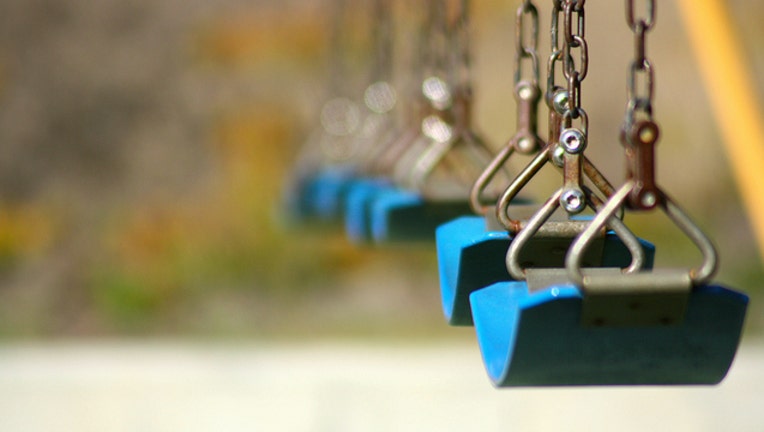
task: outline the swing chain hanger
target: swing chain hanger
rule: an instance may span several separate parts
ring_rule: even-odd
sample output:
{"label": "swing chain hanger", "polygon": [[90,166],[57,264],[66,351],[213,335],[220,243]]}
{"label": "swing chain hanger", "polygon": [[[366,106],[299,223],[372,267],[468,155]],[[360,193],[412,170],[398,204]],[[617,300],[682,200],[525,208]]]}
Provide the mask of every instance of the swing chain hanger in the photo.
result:
{"label": "swing chain hanger", "polygon": [[[655,290],[655,288],[687,291],[693,286],[707,283],[715,274],[718,264],[718,257],[713,243],[679,206],[656,184],[654,167],[655,157],[655,145],[659,136],[659,129],[653,118],[652,106],[653,98],[653,68],[646,55],[646,34],[654,27],[656,5],[654,0],[646,0],[646,15],[636,19],[634,0],[626,0],[626,22],[635,35],[635,57],[629,68],[629,98],[624,122],[621,132],[621,143],[626,148],[627,168],[627,181],[610,198],[604,207],[599,210],[585,231],[580,234],[571,246],[566,257],[566,267],[570,278],[586,290],[607,286],[616,286]],[[618,210],[624,206],[634,210],[646,211],[659,208],[696,245],[703,257],[702,263],[689,270],[661,272],[639,272],[628,275],[628,279],[620,280],[621,274],[613,278],[597,275],[587,275],[582,272],[582,263],[584,252],[600,230],[604,228]],[[640,97],[636,88],[636,72],[646,73],[645,92]]]}
{"label": "swing chain hanger", "polygon": [[[562,43],[563,73],[568,82],[567,107],[560,120],[562,122],[557,153],[563,164],[564,184],[564,189],[560,199],[560,204],[569,214],[578,214],[587,207],[587,195],[582,187],[583,179],[583,153],[587,145],[588,127],[588,116],[586,112],[581,106],[581,84],[588,74],[588,44],[585,38],[585,0],[566,0],[562,5],[564,12],[564,19]],[[580,50],[578,65],[574,59],[572,53],[576,49]],[[580,119],[580,129],[572,126],[575,119]],[[557,43],[556,38],[553,38],[553,44]]]}
{"label": "swing chain hanger", "polygon": [[567,90],[556,83],[557,77],[557,67],[558,63],[562,62],[562,56],[563,52],[560,37],[559,24],[561,15],[564,11],[562,3],[562,0],[553,0],[553,8],[551,16],[550,34],[551,46],[550,54],[547,66],[547,78],[546,101],[550,111],[549,133],[550,137],[550,142],[555,142],[559,136],[559,117],[565,112],[568,101],[568,97]]}
{"label": "swing chain hanger", "polygon": [[[588,44],[585,38],[585,0],[565,0],[564,5],[564,28],[562,49],[563,73],[568,82],[568,104],[567,109],[571,114],[572,118],[576,119],[580,115],[581,107],[581,84],[588,74]],[[572,54],[573,49],[579,49],[579,61],[577,67]],[[574,18],[575,17],[576,30],[574,33]]]}
{"label": "swing chain hanger", "polygon": [[[518,8],[516,14],[516,21],[514,90],[517,112],[516,132],[475,181],[470,192],[470,204],[475,213],[485,215],[497,205],[485,205],[482,196],[489,184],[501,170],[513,154],[533,155],[548,145],[538,136],[538,106],[542,93],[539,85],[540,77],[538,48],[539,32],[539,17],[538,10],[532,0],[525,0]],[[529,70],[522,67],[527,63],[529,64]]]}
{"label": "swing chain hanger", "polygon": [[[660,130],[653,118],[654,78],[654,69],[647,55],[646,43],[648,34],[654,27],[656,16],[655,0],[645,0],[645,14],[641,16],[637,14],[634,0],[626,0],[626,21],[634,36],[634,57],[630,65],[628,75],[628,100],[625,118],[621,133],[621,143],[626,148],[627,166],[627,178],[634,181],[635,187],[629,195],[626,201],[627,206],[634,210],[651,210],[660,204],[662,195],[655,181],[655,146],[659,138]],[[639,88],[640,75],[642,76],[643,88]]]}
{"label": "swing chain hanger", "polygon": [[[536,154],[545,143],[538,137],[537,128],[538,103],[541,96],[541,91],[539,86],[540,74],[538,49],[539,31],[539,17],[538,10],[532,0],[526,0],[517,8],[516,21],[516,40],[514,88],[517,105],[517,133],[510,143],[519,152],[526,155]],[[523,69],[523,62],[530,62],[530,77]]]}
{"label": "swing chain hanger", "polygon": [[[500,197],[496,205],[496,219],[507,231],[516,234],[525,228],[528,222],[512,218],[509,213],[512,201],[527,183],[549,162],[561,169],[564,179],[563,190],[556,194],[555,201],[570,214],[580,213],[588,206],[595,210],[605,204],[604,200],[584,184],[583,177],[589,178],[595,189],[606,199],[616,190],[587,158],[584,153],[588,123],[586,112],[579,105],[574,111],[568,110],[568,90],[554,84],[557,63],[562,63],[563,52],[570,54],[570,48],[563,47],[569,39],[579,46],[585,46],[586,42],[583,36],[584,26],[583,2],[564,0],[555,0],[551,28],[552,52],[549,57],[548,68],[546,101],[549,108],[549,138],[544,148],[516,177]],[[563,236],[581,231],[583,224],[569,221],[565,223],[552,223],[539,227],[540,235]],[[563,64],[574,69],[566,73],[577,81],[579,90],[581,73],[585,76],[588,65],[576,71],[574,62],[571,60]],[[573,24],[573,15],[578,15],[576,19],[576,33],[560,27],[566,20],[562,14],[567,11],[569,18],[567,22]],[[583,125],[581,129],[572,128],[572,122],[577,115]],[[583,63],[588,63],[588,54],[583,54]],[[622,218],[622,211],[619,210],[618,218]],[[570,33],[570,37],[563,36]]]}

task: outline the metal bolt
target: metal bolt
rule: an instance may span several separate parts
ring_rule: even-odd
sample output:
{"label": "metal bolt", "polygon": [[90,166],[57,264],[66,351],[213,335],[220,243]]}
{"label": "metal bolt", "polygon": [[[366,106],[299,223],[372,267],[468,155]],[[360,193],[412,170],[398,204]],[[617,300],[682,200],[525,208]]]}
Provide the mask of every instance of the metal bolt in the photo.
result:
{"label": "metal bolt", "polygon": [[553,100],[553,105],[558,114],[562,115],[566,112],[569,101],[568,98],[569,98],[567,90],[560,90],[554,93]]}
{"label": "metal bolt", "polygon": [[657,199],[656,195],[652,192],[647,192],[642,196],[641,201],[642,205],[646,207],[651,208],[657,203]]}
{"label": "metal bolt", "polygon": [[586,148],[586,136],[579,130],[575,128],[569,128],[564,130],[563,130],[560,136],[560,142],[566,152],[573,154],[581,153]]}
{"label": "metal bolt", "polygon": [[533,89],[530,84],[526,83],[522,83],[518,88],[518,92],[517,93],[520,99],[523,100],[530,100],[534,97],[534,93]]}
{"label": "metal bolt", "polygon": [[452,94],[449,85],[442,79],[436,76],[429,77],[422,83],[422,91],[425,96],[433,105],[435,107],[439,109],[444,109],[450,107],[452,100]]}
{"label": "metal bolt", "polygon": [[449,141],[453,136],[453,128],[439,117],[434,114],[423,119],[421,125],[422,134],[437,142],[442,143]]}
{"label": "metal bolt", "polygon": [[642,125],[638,132],[638,138],[641,143],[646,144],[653,144],[657,139],[658,132],[656,123],[649,122]]}
{"label": "metal bolt", "polygon": [[565,150],[562,146],[558,145],[556,145],[553,150],[552,153],[552,157],[551,159],[555,166],[559,167],[563,167],[564,165],[564,160]]}
{"label": "metal bolt", "polygon": [[371,84],[364,93],[364,101],[367,107],[374,112],[381,114],[387,113],[393,109],[397,100],[395,89],[389,83],[382,81]]}
{"label": "metal bolt", "polygon": [[523,136],[525,137],[520,138],[517,144],[517,148],[520,152],[524,153],[528,153],[534,150],[535,144],[535,140],[527,136]]}
{"label": "metal bolt", "polygon": [[560,199],[560,203],[567,212],[574,214],[579,213],[585,209],[586,203],[585,196],[583,192],[579,189],[569,189],[564,191]]}

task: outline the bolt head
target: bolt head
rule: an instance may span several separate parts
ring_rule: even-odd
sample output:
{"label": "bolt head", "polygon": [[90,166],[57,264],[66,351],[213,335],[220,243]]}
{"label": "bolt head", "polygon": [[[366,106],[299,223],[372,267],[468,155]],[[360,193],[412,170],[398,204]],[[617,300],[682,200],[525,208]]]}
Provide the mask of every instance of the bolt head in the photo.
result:
{"label": "bolt head", "polygon": [[574,214],[579,213],[585,209],[586,205],[586,201],[584,193],[579,189],[569,189],[564,192],[560,198],[560,203],[567,212]]}
{"label": "bolt head", "polygon": [[637,138],[641,144],[653,144],[657,141],[659,132],[657,126],[654,122],[649,121],[640,123],[637,133]]}
{"label": "bolt head", "polygon": [[517,148],[520,152],[524,153],[528,153],[532,152],[535,148],[535,141],[532,137],[524,136],[517,141]]}
{"label": "bolt head", "polygon": [[562,131],[560,137],[560,143],[566,152],[572,154],[582,153],[586,146],[586,136],[579,129],[573,128],[569,128]]}
{"label": "bolt head", "polygon": [[553,150],[551,159],[555,166],[560,167],[564,167],[564,161],[565,149],[560,145],[556,145]]}
{"label": "bolt head", "polygon": [[518,96],[523,100],[528,100],[532,98],[533,94],[533,93],[532,89],[528,86],[523,86],[518,89]]}
{"label": "bolt head", "polygon": [[569,98],[567,90],[558,90],[554,95],[552,100],[554,108],[558,113],[562,115],[567,110],[567,106],[569,101]]}
{"label": "bolt head", "polygon": [[652,192],[645,192],[641,198],[641,204],[647,208],[651,208],[655,206],[657,202],[657,196]]}

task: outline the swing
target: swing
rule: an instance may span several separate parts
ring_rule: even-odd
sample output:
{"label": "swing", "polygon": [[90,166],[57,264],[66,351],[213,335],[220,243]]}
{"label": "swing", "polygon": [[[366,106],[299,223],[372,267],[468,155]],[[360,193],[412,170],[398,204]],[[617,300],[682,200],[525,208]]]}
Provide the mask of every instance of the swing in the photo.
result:
{"label": "swing", "polygon": [[[421,133],[412,143],[410,148],[397,163],[394,176],[401,188],[397,190],[385,190],[377,194],[371,206],[371,229],[374,240],[378,242],[402,242],[435,241],[435,229],[440,225],[461,216],[473,213],[467,196],[470,187],[481,170],[491,159],[489,147],[471,130],[471,80],[469,69],[469,50],[467,42],[467,1],[462,0],[455,23],[447,22],[445,2],[431,2],[428,26],[431,34],[430,44],[435,45],[432,64],[422,83],[423,93],[429,103],[430,111],[420,120]],[[450,67],[444,65],[450,40],[456,48],[449,61]],[[439,177],[433,174],[440,168],[446,174]],[[471,161],[460,160],[463,155],[471,156]],[[440,77],[444,75],[450,76],[450,83]]]}
{"label": "swing", "polygon": [[[548,148],[536,157],[516,178],[499,200],[497,218],[481,217],[462,217],[441,226],[437,231],[437,247],[442,305],[446,319],[452,325],[472,325],[469,296],[474,291],[497,282],[514,280],[506,269],[505,256],[519,227],[526,225],[520,219],[528,219],[537,208],[514,198],[522,188],[551,157],[552,151]],[[573,239],[574,235],[588,217],[574,216],[572,211],[567,218],[555,218],[556,227],[543,236],[532,238],[521,253],[520,261],[533,268],[554,268],[563,266],[565,254]],[[615,233],[609,232],[598,238],[597,246],[589,249],[585,261],[585,267],[626,267],[632,258],[626,246]],[[606,197],[612,193],[612,189],[604,178],[588,160],[581,156],[580,161],[592,180]],[[642,266],[647,269],[652,267],[655,250],[653,245],[646,241],[638,239],[644,258]],[[592,202],[590,206],[594,207],[599,200],[586,188],[581,188]],[[528,216],[515,219],[508,216],[510,208],[514,214],[521,213]],[[569,166],[563,172],[573,170]],[[475,188],[481,187],[478,181]],[[473,191],[473,198],[478,195]]]}
{"label": "swing", "polygon": [[[517,132],[476,181],[470,195],[471,203],[481,217],[463,217],[439,227],[436,235],[442,305],[446,319],[450,325],[473,325],[468,295],[474,291],[497,282],[513,280],[506,269],[505,256],[518,227],[533,214],[535,207],[526,205],[515,198],[520,189],[548,162],[564,163],[554,152],[561,148],[558,144],[567,96],[567,92],[554,84],[554,67],[561,57],[561,51],[554,52],[550,59],[550,77],[546,99],[549,111],[549,146],[539,137],[537,131],[537,109],[540,98],[538,56],[538,11],[531,2],[518,6],[516,25],[518,36],[516,51],[515,98],[517,105]],[[551,268],[564,266],[564,255],[574,238],[569,234],[535,237],[522,252],[520,260],[533,268]],[[512,155],[517,153],[537,156],[506,190],[498,206],[485,206],[480,203],[483,190]],[[597,248],[591,248],[585,262],[587,267],[626,267],[631,259],[626,246],[611,232],[600,239]],[[613,188],[588,159],[582,158],[582,168],[588,178],[605,197],[612,194]],[[641,239],[646,269],[652,266],[654,247]],[[522,79],[524,59],[530,62],[531,76]],[[523,41],[526,23],[531,23],[530,41]],[[514,213],[524,213],[520,220],[507,217],[509,208]],[[488,217],[492,211],[498,214],[498,218]]]}
{"label": "swing", "polygon": [[[371,78],[363,93],[362,101],[358,102],[345,97],[332,97],[321,109],[321,128],[311,136],[302,151],[297,170],[298,176],[286,198],[288,211],[297,219],[314,219],[326,222],[338,222],[343,220],[347,198],[355,183],[367,181],[362,174],[369,154],[374,153],[374,145],[390,130],[394,119],[391,113],[397,102],[396,92],[390,83],[392,78],[391,49],[391,20],[388,2],[377,0],[371,12],[374,22],[375,60],[371,66]],[[349,13],[344,0],[335,0],[332,18],[331,52],[333,69],[330,75],[330,94],[341,94],[345,65],[342,53],[345,36],[342,18]]]}
{"label": "swing", "polygon": [[[503,282],[473,293],[471,298],[478,341],[488,375],[495,386],[643,385],[696,384],[716,384],[724,378],[735,355],[748,299],[745,295],[716,285],[703,285],[693,288],[686,300],[686,311],[680,323],[668,326],[659,323],[649,326],[616,326],[597,321],[601,325],[586,325],[582,323],[582,312],[585,308],[585,297],[576,286],[566,283],[548,286],[541,290],[531,290],[532,284],[523,282]],[[621,311],[631,311],[628,306]]]}
{"label": "swing", "polygon": [[[421,135],[421,122],[432,110],[426,97],[419,89],[418,85],[411,96],[411,123],[401,130],[382,131],[377,141],[363,157],[361,163],[361,171],[365,173],[354,180],[349,186],[344,209],[346,235],[353,244],[364,244],[373,241],[372,231],[372,208],[376,200],[381,196],[403,191],[396,184],[394,177],[395,168]],[[380,52],[387,54],[381,57],[387,70],[391,69],[392,34],[390,28],[389,2],[376,1],[378,29],[374,36],[378,39],[377,47]],[[428,55],[427,46],[431,22],[429,21],[421,25],[419,39],[419,54],[422,58]],[[413,62],[411,75],[425,80],[426,74],[422,60]],[[430,10],[429,19],[434,19],[434,10]]]}
{"label": "swing", "polygon": [[[566,256],[564,269],[524,268],[520,252],[551,216],[566,190],[562,188],[532,217],[510,245],[506,261],[508,272],[517,281],[498,283],[472,293],[470,300],[477,338],[488,375],[495,386],[654,385],[714,385],[724,378],[733,360],[740,340],[748,299],[744,294],[708,282],[716,271],[717,255],[711,242],[689,218],[656,184],[654,173],[654,150],[660,131],[652,116],[653,76],[651,64],[644,56],[645,36],[654,23],[654,3],[648,2],[648,17],[635,22],[632,2],[627,0],[629,25],[637,34],[637,58],[630,67],[629,103],[621,136],[627,159],[627,182],[614,192],[572,244]],[[640,243],[617,217],[623,206],[635,211],[662,210],[698,248],[703,256],[702,264],[692,269],[645,270]],[[613,229],[632,255],[631,265],[624,269],[583,269],[586,251],[605,228]],[[571,0],[564,2],[566,33],[570,33],[573,15],[578,15],[579,29],[583,29],[583,2]],[[645,73],[647,94],[638,96],[635,77],[637,73]],[[581,34],[566,38],[565,50],[570,52],[570,41],[578,40],[577,47],[586,45]],[[580,87],[575,81],[584,74],[575,73],[571,88]],[[565,159],[570,161],[571,142],[567,143]],[[568,113],[583,112],[580,106],[572,106]]]}
{"label": "swing", "polygon": [[[632,272],[599,269],[581,272],[582,252],[634,188],[635,182],[628,182],[611,200],[576,240],[567,256],[567,270],[551,269],[525,269],[526,282],[501,282],[471,293],[470,300],[478,342],[489,378],[496,387],[529,386],[616,385],[681,385],[716,384],[724,378],[733,360],[741,335],[748,299],[745,295],[718,285],[706,284],[716,265],[716,256],[712,245],[667,196],[660,194],[661,207],[680,227],[690,233],[705,255],[704,264],[697,269]],[[509,260],[518,261],[512,254],[518,251],[511,248]]]}

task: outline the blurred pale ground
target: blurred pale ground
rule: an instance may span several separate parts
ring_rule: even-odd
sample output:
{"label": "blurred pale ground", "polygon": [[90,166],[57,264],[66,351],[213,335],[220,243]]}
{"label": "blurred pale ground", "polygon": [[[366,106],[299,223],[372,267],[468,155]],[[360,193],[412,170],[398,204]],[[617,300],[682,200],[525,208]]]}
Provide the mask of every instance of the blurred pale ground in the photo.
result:
{"label": "blurred pale ground", "polygon": [[[470,331],[447,328],[440,315],[435,259],[431,248],[385,250],[352,248],[339,233],[327,229],[287,227],[277,216],[282,183],[300,145],[316,122],[315,113],[325,95],[325,17],[320,2],[257,0],[133,0],[2,0],[0,34],[0,333],[0,430],[252,430],[417,430],[466,428],[479,420],[484,430],[508,429],[517,416],[530,431],[567,426],[566,415],[581,415],[572,425],[581,430],[626,430],[632,426],[681,425],[673,430],[718,430],[729,423],[731,430],[764,430],[757,406],[762,406],[761,285],[764,275],[748,221],[741,207],[708,104],[673,2],[660,2],[658,25],[648,44],[657,74],[657,117],[663,129],[658,166],[661,182],[714,238],[723,260],[717,279],[752,295],[743,351],[727,382],[713,389],[646,389],[497,392],[489,387]],[[619,1],[588,2],[591,72],[584,85],[584,104],[591,118],[591,157],[616,184],[623,176],[622,152],[616,138],[625,99],[625,70],[632,46]],[[475,1],[476,124],[496,147],[512,133],[515,113],[511,93],[514,2]],[[764,3],[730,0],[758,85],[758,96],[764,87]],[[689,263],[698,258],[666,221],[635,219],[638,233],[657,242],[661,264]],[[353,43],[353,70],[362,70],[364,41]],[[193,345],[139,342],[156,339],[194,339]],[[361,349],[332,341],[337,339],[363,341]],[[257,417],[272,418],[277,409],[284,413],[267,427]],[[540,2],[545,17],[549,2]]]}
{"label": "blurred pale ground", "polygon": [[0,348],[0,420],[4,431],[152,432],[157,431],[284,431],[371,432],[406,431],[484,432],[515,431],[669,431],[674,432],[761,431],[764,424],[761,415],[764,348],[745,345],[725,383],[718,387],[529,389],[495,390],[486,381],[476,345],[460,343],[385,345],[373,342],[363,343],[324,341],[294,345],[247,344],[234,346],[161,343],[133,345],[117,344]]}

